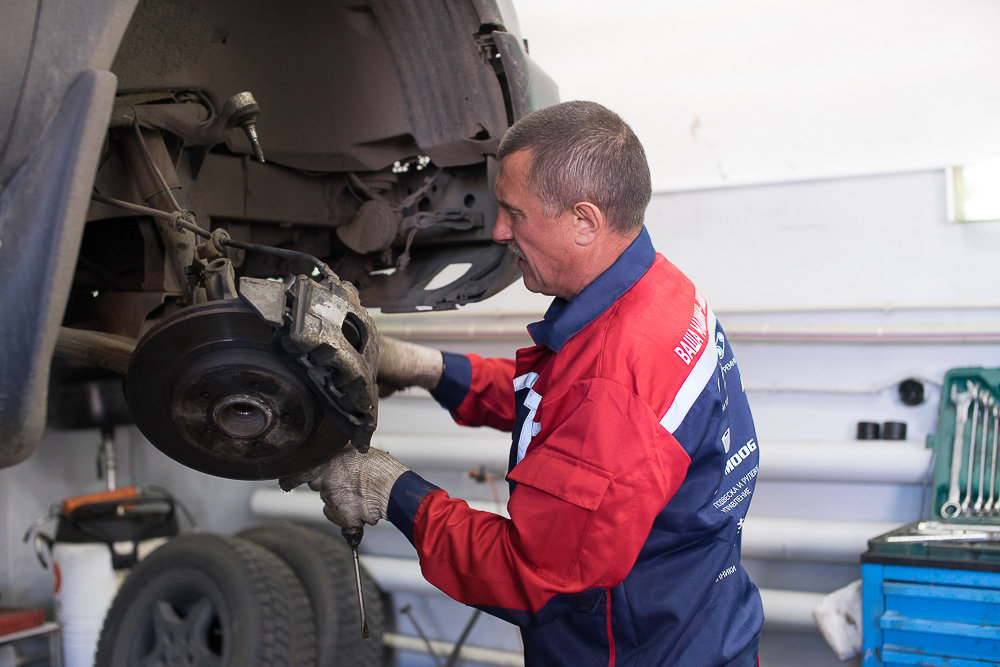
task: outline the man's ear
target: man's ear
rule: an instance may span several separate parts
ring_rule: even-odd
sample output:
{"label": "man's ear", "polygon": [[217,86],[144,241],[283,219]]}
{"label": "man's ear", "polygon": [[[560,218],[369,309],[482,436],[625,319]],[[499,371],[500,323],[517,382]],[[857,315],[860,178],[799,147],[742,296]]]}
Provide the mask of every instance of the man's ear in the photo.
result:
{"label": "man's ear", "polygon": [[573,216],[573,222],[575,234],[574,239],[577,244],[583,246],[589,245],[601,235],[606,229],[607,223],[603,213],[599,207],[591,202],[583,201],[575,203],[570,210]]}

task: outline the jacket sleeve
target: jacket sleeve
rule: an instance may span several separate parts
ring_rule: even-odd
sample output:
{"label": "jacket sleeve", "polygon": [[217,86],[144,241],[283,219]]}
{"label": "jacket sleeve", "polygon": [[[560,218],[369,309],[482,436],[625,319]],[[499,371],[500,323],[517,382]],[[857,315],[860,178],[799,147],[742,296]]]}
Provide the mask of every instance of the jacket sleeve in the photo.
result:
{"label": "jacket sleeve", "polygon": [[507,432],[512,430],[514,418],[514,392],[513,383],[515,363],[512,359],[492,358],[483,358],[477,355],[463,355],[444,353],[445,368],[440,383],[431,393],[440,404],[447,409],[458,424],[466,426],[488,426]]}
{"label": "jacket sleeve", "polygon": [[596,588],[612,588],[622,581],[632,567],[656,517],[681,484],[690,461],[686,453],[658,421],[647,405],[627,389],[604,380],[590,380],[574,384],[563,395],[543,402],[538,413],[543,427],[507,478],[515,483],[508,506],[510,519],[474,510],[410,472],[393,487],[389,518],[409,536],[417,550],[425,578],[453,598],[522,625],[543,622],[564,611],[569,597]]}

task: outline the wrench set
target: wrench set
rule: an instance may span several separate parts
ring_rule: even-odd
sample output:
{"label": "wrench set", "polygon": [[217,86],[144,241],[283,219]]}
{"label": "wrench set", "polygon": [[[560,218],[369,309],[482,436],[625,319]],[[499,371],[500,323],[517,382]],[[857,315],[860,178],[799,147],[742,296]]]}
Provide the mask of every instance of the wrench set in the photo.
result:
{"label": "wrench set", "polygon": [[[981,521],[1000,516],[1000,480],[997,475],[998,461],[998,433],[1000,429],[1000,403],[996,387],[983,377],[972,379],[958,377],[946,385],[948,394],[942,398],[943,408],[947,399],[954,412],[951,440],[950,466],[948,472],[947,495],[937,512],[943,519],[976,518]],[[941,416],[945,423],[939,423],[939,435],[947,423],[947,411],[942,408]]]}
{"label": "wrench set", "polygon": [[869,540],[869,550],[862,558],[874,562],[927,561],[964,566],[974,562],[995,564],[1000,575],[1000,368],[971,367],[952,369],[946,375],[942,386],[936,432],[928,436],[928,446],[936,452],[933,474],[930,516]]}

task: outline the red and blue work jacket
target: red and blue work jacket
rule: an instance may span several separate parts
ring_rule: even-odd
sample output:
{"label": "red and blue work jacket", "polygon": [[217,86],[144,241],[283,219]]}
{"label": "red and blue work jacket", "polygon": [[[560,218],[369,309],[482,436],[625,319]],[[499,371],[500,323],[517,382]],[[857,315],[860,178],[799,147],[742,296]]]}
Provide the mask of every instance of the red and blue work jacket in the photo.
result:
{"label": "red and blue work jacket", "polygon": [[760,595],[740,564],[741,531],[758,470],[758,444],[740,374],[722,327],[691,281],[654,249],[645,229],[614,264],[570,302],[556,298],[541,321],[528,326],[535,346],[517,351],[516,360],[445,354],[445,374],[433,394],[460,425],[489,426],[511,432],[509,518],[472,509],[411,471],[401,476],[392,489],[388,517],[415,545],[424,577],[451,597],[521,626],[526,665],[685,665],[754,665],[763,617]]}

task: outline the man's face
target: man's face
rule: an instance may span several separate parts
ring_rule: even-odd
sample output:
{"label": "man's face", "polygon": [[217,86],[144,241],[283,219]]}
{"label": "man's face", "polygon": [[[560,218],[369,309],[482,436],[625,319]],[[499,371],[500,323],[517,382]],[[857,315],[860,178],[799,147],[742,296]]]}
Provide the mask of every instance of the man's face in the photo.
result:
{"label": "man's face", "polygon": [[507,156],[502,160],[500,173],[494,187],[499,210],[492,236],[494,241],[505,244],[518,259],[518,266],[522,272],[525,286],[532,292],[572,299],[576,294],[573,265],[573,215],[569,210],[551,217],[545,215],[543,203],[527,186],[527,177],[532,157],[529,150],[521,150]]}

